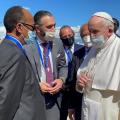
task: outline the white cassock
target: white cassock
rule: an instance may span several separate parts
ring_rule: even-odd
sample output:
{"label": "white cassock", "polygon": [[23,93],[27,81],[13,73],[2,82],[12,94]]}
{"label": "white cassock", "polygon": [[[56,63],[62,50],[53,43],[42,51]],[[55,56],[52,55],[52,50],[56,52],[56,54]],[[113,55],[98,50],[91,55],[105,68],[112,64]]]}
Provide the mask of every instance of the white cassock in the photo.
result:
{"label": "white cassock", "polygon": [[[91,77],[91,81],[89,85],[89,86],[86,87],[83,92],[84,92],[82,107],[82,120],[120,120],[120,115],[119,117],[120,111],[119,113],[120,109],[120,38],[118,38],[114,33],[108,40],[106,43],[106,45],[104,48],[97,50],[99,49],[92,48],[88,54],[88,55],[78,70],[77,75],[77,79],[79,80],[80,73],[83,72],[87,72],[89,73]],[[79,91],[78,88],[77,91]]]}

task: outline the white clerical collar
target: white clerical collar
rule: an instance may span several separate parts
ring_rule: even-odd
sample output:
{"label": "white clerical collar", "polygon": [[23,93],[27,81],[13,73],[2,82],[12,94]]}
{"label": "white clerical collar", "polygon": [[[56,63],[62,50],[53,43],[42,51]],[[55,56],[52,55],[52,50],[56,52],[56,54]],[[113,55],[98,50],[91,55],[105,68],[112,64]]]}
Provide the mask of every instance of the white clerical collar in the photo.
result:
{"label": "white clerical collar", "polygon": [[108,46],[115,40],[116,36],[114,33],[110,36],[110,37],[105,44],[105,46]]}

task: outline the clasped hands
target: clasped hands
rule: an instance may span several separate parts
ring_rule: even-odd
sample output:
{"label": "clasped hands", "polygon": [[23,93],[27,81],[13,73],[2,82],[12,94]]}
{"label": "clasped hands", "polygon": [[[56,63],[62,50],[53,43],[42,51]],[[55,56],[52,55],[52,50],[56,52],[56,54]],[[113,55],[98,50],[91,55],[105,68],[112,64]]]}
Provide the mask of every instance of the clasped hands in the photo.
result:
{"label": "clasped hands", "polygon": [[39,83],[40,89],[43,93],[46,93],[55,94],[60,91],[61,87],[62,89],[63,81],[60,79],[55,79],[51,84],[51,85],[45,82],[41,82]]}

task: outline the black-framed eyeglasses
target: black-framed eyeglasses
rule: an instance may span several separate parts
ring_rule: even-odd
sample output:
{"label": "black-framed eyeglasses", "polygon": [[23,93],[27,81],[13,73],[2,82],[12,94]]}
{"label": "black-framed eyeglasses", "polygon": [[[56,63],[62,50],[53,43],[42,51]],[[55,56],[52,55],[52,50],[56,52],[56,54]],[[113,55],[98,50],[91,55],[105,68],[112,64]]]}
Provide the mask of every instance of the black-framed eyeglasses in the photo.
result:
{"label": "black-framed eyeglasses", "polygon": [[20,23],[22,24],[30,30],[33,31],[35,30],[35,26],[33,25],[28,24],[23,22]]}

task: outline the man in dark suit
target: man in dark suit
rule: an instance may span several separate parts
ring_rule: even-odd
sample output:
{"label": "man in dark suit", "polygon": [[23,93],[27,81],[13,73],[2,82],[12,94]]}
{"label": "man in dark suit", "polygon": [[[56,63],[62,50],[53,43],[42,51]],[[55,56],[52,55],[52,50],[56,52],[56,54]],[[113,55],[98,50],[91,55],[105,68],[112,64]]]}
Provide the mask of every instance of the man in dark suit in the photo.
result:
{"label": "man in dark suit", "polygon": [[91,48],[92,44],[90,38],[90,33],[88,29],[88,24],[85,24],[81,26],[80,31],[80,37],[81,37],[84,44],[84,47],[83,47],[75,52],[74,51],[71,67],[70,76],[68,81],[69,81],[70,88],[69,103],[69,109],[73,109],[69,112],[69,116],[71,120],[73,119],[78,120],[82,119],[81,118],[81,114],[82,100],[82,94],[77,92],[75,89],[76,83],[76,81],[77,71],[80,66],[82,62],[86,57],[88,53]]}
{"label": "man in dark suit", "polygon": [[[61,41],[57,40],[54,38],[55,30],[55,21],[53,16],[50,12],[46,11],[38,11],[35,15],[34,17],[36,33],[37,35],[35,42],[36,43],[24,47],[28,48],[27,51],[26,51],[30,61],[31,62],[37,77],[39,81],[40,89],[42,92],[45,99],[46,108],[46,112],[47,120],[59,120],[60,113],[60,109],[61,97],[60,91],[67,76],[67,66],[66,66],[64,50]],[[46,50],[47,52],[47,53],[45,52]]]}
{"label": "man in dark suit", "polygon": [[63,91],[62,104],[60,120],[67,120],[68,111],[68,109],[70,113],[72,109],[73,110],[72,108],[71,110],[71,106],[69,110],[69,102],[71,97],[70,84],[69,85],[70,81],[69,81],[71,74],[71,70],[75,68],[71,68],[72,66],[71,67],[72,63],[72,59],[75,53],[80,50],[82,53],[79,54],[79,58],[81,59],[83,55],[82,56],[83,52],[84,51],[81,51],[83,47],[82,45],[75,44],[74,37],[74,32],[70,26],[66,25],[62,26],[60,29],[60,33],[59,31],[60,38],[63,43],[65,54],[66,58],[66,62],[68,66],[68,75],[65,83],[65,87]]}
{"label": "man in dark suit", "polygon": [[4,25],[6,29],[7,33],[5,39],[1,42],[0,47],[0,98],[0,120],[46,120],[45,115],[43,98],[39,90],[39,85],[37,80],[34,74],[30,63],[27,57],[23,48],[23,44],[27,43],[27,39],[32,32],[33,34],[34,26],[34,21],[32,15],[25,9],[19,6],[15,6],[9,9],[8,9],[4,17]]}
{"label": "man in dark suit", "polygon": [[90,50],[92,46],[92,43],[90,37],[90,33],[88,28],[88,24],[86,23],[87,24],[83,24],[80,29],[80,36],[84,44],[85,53],[84,58],[84,60]]}

